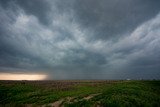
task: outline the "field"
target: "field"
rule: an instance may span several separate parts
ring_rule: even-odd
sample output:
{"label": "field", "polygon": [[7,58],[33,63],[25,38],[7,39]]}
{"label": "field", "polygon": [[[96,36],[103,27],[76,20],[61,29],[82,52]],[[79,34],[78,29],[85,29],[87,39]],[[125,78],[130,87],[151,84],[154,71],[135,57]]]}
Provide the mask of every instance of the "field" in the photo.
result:
{"label": "field", "polygon": [[93,81],[87,80],[68,80],[66,81],[63,80],[59,81],[0,81],[0,106],[3,107],[57,107],[61,107],[59,106],[66,107],[160,107],[160,81],[152,80],[154,81],[103,81],[91,80]]}

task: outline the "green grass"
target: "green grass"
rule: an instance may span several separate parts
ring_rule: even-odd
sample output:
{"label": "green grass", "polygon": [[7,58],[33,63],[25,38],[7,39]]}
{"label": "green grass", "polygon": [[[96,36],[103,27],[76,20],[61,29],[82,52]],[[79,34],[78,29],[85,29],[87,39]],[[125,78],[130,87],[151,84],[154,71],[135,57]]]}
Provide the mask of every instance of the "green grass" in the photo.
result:
{"label": "green grass", "polygon": [[[91,107],[99,105],[99,106],[106,107],[160,107],[160,81],[128,81],[106,82],[100,82],[100,84],[96,82],[81,82],[81,80],[78,84],[64,85],[63,86],[63,82],[57,83],[55,84],[62,84],[62,86],[58,86],[57,90],[56,85],[52,87],[50,83],[46,85],[42,84],[35,84],[31,82],[23,84],[22,82],[6,83],[2,81],[0,81],[0,104],[3,105],[7,104],[11,104],[16,107],[19,105],[20,106],[23,104],[29,104],[42,105],[44,104],[51,103],[59,99],[71,96],[75,97],[76,101],[70,102],[64,102],[63,104],[67,107]],[[83,99],[83,97],[89,95],[95,93],[102,93],[88,100]]]}
{"label": "green grass", "polygon": [[143,82],[134,82],[122,83],[118,84],[115,86],[111,87],[107,90],[101,95],[98,96],[93,99],[95,101],[100,101],[100,104],[104,106],[115,107],[120,107],[118,106],[125,107],[158,107],[160,106],[160,93],[157,91],[154,90],[159,90],[160,88],[158,85],[159,84],[159,80],[157,83],[157,87],[153,87],[152,82],[151,80],[150,84]]}

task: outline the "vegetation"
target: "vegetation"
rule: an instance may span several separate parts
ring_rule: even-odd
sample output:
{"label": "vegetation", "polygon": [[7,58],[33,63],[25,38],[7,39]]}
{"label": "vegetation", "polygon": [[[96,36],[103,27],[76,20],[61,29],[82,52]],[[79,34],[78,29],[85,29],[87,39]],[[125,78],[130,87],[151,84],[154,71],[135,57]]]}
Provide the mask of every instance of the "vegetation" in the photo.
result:
{"label": "vegetation", "polygon": [[16,107],[19,106],[29,105],[32,106],[53,106],[52,103],[56,101],[61,99],[61,102],[59,106],[63,105],[66,107],[98,107],[96,106],[105,107],[160,107],[160,81],[0,81],[0,105],[3,106],[7,106],[11,105]]}

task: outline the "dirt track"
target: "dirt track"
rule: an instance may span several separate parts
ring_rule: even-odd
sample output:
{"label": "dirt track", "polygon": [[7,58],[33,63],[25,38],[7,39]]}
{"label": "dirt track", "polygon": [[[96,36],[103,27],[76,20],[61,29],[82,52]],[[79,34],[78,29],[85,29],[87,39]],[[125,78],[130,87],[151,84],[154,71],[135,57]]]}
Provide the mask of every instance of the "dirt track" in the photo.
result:
{"label": "dirt track", "polygon": [[[73,102],[77,102],[77,98],[76,100],[75,97],[68,97],[61,99],[52,103],[45,105],[41,106],[44,107],[48,106],[53,107],[61,107],[62,106],[63,107],[63,102],[72,103]],[[84,100],[82,99],[87,100],[88,100],[94,97],[95,96],[99,95],[100,94],[102,93],[98,93],[96,94],[91,94],[82,98],[81,100]]]}

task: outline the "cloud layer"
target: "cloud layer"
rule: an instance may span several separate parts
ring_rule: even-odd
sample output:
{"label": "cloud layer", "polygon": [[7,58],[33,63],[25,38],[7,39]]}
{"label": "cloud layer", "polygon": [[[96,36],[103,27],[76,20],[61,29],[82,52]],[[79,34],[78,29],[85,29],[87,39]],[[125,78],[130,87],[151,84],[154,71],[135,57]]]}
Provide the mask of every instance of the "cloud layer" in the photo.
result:
{"label": "cloud layer", "polygon": [[94,0],[67,0],[69,1],[59,0],[19,0],[9,1],[1,0],[0,5],[0,72],[22,73],[26,73],[30,72],[35,73],[44,73],[48,74],[48,79],[124,79],[128,78],[137,79],[160,79],[160,12],[160,2],[155,0],[121,0],[123,1],[115,0],[104,0],[100,1]]}

